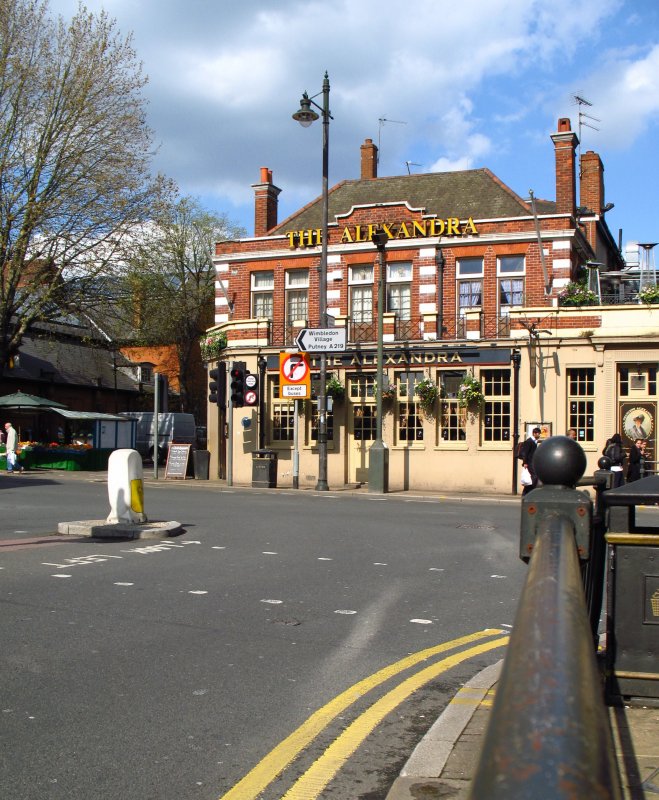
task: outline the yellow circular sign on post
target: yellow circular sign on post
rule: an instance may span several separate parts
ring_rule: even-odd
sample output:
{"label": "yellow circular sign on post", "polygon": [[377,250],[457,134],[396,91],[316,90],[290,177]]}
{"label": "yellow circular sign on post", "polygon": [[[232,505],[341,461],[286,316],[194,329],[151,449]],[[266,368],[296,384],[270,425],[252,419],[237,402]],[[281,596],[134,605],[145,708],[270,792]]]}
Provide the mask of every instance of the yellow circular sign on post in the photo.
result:
{"label": "yellow circular sign on post", "polygon": [[311,395],[311,388],[310,367],[307,355],[303,353],[294,353],[280,352],[280,394],[281,398],[302,399],[309,399]]}

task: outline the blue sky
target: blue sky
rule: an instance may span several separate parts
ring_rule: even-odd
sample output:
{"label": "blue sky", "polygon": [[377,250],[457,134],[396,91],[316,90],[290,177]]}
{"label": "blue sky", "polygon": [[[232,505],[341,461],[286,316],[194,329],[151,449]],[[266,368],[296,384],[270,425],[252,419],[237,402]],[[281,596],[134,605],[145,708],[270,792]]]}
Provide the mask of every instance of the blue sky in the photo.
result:
{"label": "blue sky", "polygon": [[[105,9],[123,33],[133,32],[135,47],[148,75],[149,120],[160,145],[154,165],[178,183],[180,190],[253,232],[253,189],[263,166],[270,168],[280,190],[280,221],[321,193],[321,125],[304,129],[291,119],[304,89],[311,95],[320,91],[326,69],[331,80],[330,184],[360,176],[360,146],[367,137],[380,144],[379,176],[486,167],[520,195],[555,199],[553,133],[559,117],[570,117],[574,131],[580,129],[576,94],[593,104],[583,108],[581,149],[599,152],[605,167],[606,201],[616,204],[606,217],[616,240],[621,228],[623,241],[659,241],[659,2],[655,0],[447,0],[418,0],[410,6],[389,0],[245,0],[241,3],[201,0],[85,0],[89,10]],[[51,0],[50,10],[69,17],[78,5],[71,0]]]}

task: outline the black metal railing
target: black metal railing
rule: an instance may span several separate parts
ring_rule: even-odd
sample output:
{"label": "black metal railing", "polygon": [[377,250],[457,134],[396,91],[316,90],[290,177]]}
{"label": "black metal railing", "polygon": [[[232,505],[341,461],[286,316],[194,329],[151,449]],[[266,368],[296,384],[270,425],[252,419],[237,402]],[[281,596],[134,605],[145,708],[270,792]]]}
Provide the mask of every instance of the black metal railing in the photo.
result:
{"label": "black metal railing", "polygon": [[587,494],[574,488],[585,470],[586,458],[578,443],[564,437],[553,437],[544,442],[533,462],[543,486],[523,497],[520,554],[530,565],[499,682],[476,774],[471,786],[471,800],[527,800],[567,800],[571,798],[604,798],[618,800],[622,797],[619,773],[599,675],[582,580],[582,564],[591,557],[591,534],[592,504]]}

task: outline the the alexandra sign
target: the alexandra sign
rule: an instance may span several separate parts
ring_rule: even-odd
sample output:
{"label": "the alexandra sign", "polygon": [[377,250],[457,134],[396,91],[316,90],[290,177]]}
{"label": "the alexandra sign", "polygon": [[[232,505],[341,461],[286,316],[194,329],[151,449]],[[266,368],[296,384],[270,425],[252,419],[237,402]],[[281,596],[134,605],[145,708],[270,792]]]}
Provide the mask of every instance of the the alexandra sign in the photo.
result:
{"label": "the alexandra sign", "polygon": [[[381,231],[385,232],[389,239],[400,240],[446,236],[454,236],[477,235],[478,231],[472,218],[462,222],[456,217],[452,217],[445,219],[438,219],[412,220],[390,223],[375,223],[364,225],[346,226],[343,230],[340,242],[344,244],[371,242],[374,233]],[[285,232],[291,248],[319,246],[322,242],[322,232],[320,228]]]}

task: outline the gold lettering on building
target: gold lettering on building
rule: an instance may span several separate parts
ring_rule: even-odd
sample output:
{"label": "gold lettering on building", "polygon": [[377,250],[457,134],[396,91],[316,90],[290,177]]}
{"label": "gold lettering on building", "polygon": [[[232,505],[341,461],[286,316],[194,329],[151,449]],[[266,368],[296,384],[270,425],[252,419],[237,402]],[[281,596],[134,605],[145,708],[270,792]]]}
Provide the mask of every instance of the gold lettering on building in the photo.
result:
{"label": "gold lettering on building", "polygon": [[[478,230],[472,217],[462,224],[457,216],[444,219],[411,220],[389,223],[371,223],[367,225],[345,226],[339,241],[343,244],[370,242],[374,233],[379,230],[384,231],[389,239],[408,239],[447,236],[459,237],[469,235],[478,235]],[[320,228],[285,232],[290,248],[319,246],[322,242],[322,232]]]}

